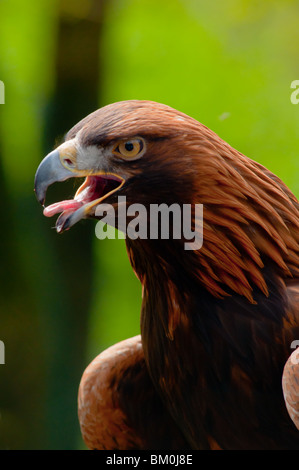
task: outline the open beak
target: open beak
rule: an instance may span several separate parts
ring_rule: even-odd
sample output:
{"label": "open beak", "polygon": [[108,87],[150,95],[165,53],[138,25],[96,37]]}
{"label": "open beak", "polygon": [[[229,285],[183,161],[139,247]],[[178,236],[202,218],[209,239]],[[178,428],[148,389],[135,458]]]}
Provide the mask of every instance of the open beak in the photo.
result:
{"label": "open beak", "polygon": [[44,215],[50,217],[58,213],[61,213],[56,222],[56,229],[58,233],[68,229],[81,219],[94,216],[96,207],[105,199],[110,195],[118,190],[123,186],[125,179],[118,175],[99,171],[95,172],[91,170],[81,170],[77,168],[77,151],[76,147],[72,141],[68,141],[49,154],[43,159],[38,168],[35,177],[35,191],[38,201],[44,206],[48,187],[55,182],[61,182],[74,177],[86,177],[85,181],[78,189],[73,199],[61,201],[44,208]]}

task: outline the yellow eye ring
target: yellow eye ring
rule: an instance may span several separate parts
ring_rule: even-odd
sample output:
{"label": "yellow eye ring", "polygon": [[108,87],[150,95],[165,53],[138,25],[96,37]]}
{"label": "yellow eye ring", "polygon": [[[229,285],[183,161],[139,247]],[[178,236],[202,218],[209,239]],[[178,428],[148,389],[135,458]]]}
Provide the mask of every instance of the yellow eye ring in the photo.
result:
{"label": "yellow eye ring", "polygon": [[134,159],[137,157],[139,157],[144,148],[144,144],[143,140],[138,138],[139,139],[132,139],[125,141],[120,142],[114,149],[114,153],[120,154],[121,156],[126,158],[127,159]]}

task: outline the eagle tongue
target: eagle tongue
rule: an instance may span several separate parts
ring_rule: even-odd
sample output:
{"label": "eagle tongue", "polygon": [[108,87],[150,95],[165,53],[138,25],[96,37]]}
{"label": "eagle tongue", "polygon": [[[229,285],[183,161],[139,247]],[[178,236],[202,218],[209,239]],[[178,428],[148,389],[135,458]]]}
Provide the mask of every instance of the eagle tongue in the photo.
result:
{"label": "eagle tongue", "polygon": [[62,201],[52,204],[44,209],[43,214],[43,215],[47,217],[51,217],[56,214],[62,212],[67,211],[69,214],[69,212],[73,212],[75,211],[82,206],[82,202],[80,202],[74,199],[70,200],[66,200]]}

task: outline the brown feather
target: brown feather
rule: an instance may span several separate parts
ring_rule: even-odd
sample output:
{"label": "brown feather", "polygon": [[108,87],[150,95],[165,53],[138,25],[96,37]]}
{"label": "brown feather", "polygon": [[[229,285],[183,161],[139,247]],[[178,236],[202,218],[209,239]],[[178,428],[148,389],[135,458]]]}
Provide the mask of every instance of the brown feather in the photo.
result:
{"label": "brown feather", "polygon": [[299,431],[299,367],[298,350],[295,350],[291,355],[285,365],[283,373],[282,384],[285,402],[290,416]]}
{"label": "brown feather", "polygon": [[144,359],[140,335],[118,343],[107,349],[96,357],[85,370],[80,383],[78,398],[78,409],[81,432],[86,445],[91,449],[106,450],[183,449],[189,449],[189,446],[181,433],[163,405],[149,377]]}
{"label": "brown feather", "polygon": [[[128,205],[136,202],[146,205],[164,203],[203,204],[203,248],[193,252],[183,250],[183,240],[127,240],[127,250],[133,268],[143,287],[141,329],[145,371],[150,375],[146,378],[161,398],[161,408],[184,436],[183,442],[194,449],[299,449],[299,435],[288,414],[281,387],[283,368],[290,354],[290,343],[299,336],[299,318],[298,297],[293,293],[299,277],[299,202],[282,181],[268,170],[231,147],[212,131],[192,118],[167,106],[152,102],[134,100],[114,104],[98,110],[76,125],[67,135],[66,140],[79,136],[81,148],[98,147],[100,152],[122,139],[131,139],[139,135],[146,143],[146,151],[140,159],[129,162],[114,158],[102,159],[101,171],[125,173],[126,183],[104,201],[117,206],[117,195],[126,196]],[[115,379],[102,382],[110,394],[100,415],[107,410],[122,431],[127,425],[135,447],[145,445],[133,415],[123,410],[131,405],[128,395],[114,390],[110,383],[122,384],[123,366],[114,359]],[[121,432],[114,428],[118,447],[124,448],[128,445]],[[284,376],[288,384],[294,381],[295,371],[286,367]],[[96,420],[98,397],[94,396],[94,405],[88,419]],[[100,433],[104,442],[103,430],[99,428],[91,432]],[[94,379],[103,372],[95,370]],[[92,389],[88,388],[84,403]],[[111,397],[119,397],[111,405]]]}

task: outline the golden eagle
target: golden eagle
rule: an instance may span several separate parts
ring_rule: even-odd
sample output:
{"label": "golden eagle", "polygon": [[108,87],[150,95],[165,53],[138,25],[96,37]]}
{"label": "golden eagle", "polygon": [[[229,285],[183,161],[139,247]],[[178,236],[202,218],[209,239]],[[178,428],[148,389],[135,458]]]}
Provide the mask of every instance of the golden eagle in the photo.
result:
{"label": "golden eagle", "polygon": [[115,103],[99,109],[82,120],[69,131],[62,144],[42,161],[36,173],[35,188],[37,198],[43,205],[48,185],[74,177],[86,177],[73,199],[52,204],[44,209],[45,216],[61,213],[56,223],[57,232],[62,232],[83,218],[97,217],[96,210],[103,202],[108,203],[118,211],[118,196],[125,196],[126,207],[138,202],[148,208],[153,204],[203,204],[203,243],[200,249],[184,250],[184,237],[174,239],[126,238],[126,245],[131,264],[142,285],[141,335],[113,346],[101,354],[89,365],[82,378],[79,393],[79,418],[84,439],[88,447],[95,449],[299,449],[298,414],[298,368],[294,362],[286,364],[292,351],[291,346],[299,337],[299,205],[297,199],[280,179],[261,165],[241,154],[209,129],[194,119],[170,107],[154,102],[133,100]]}

